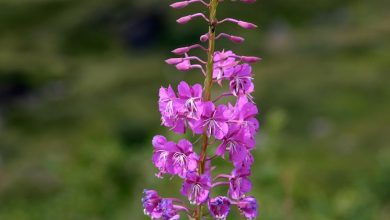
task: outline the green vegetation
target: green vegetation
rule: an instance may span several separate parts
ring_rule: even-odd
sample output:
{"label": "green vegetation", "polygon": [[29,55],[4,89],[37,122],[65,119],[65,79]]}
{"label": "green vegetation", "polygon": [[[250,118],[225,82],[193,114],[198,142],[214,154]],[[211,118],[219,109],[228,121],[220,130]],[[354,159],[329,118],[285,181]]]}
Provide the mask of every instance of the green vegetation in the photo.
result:
{"label": "green vegetation", "polygon": [[[176,179],[159,181],[152,174],[156,172],[151,163],[151,137],[157,133],[172,136],[159,126],[159,114],[157,110],[157,93],[160,86],[181,80],[200,81],[201,77],[197,72],[181,73],[164,64],[163,59],[170,56],[169,51],[184,42],[196,41],[199,34],[206,31],[199,21],[194,21],[191,28],[174,25],[174,19],[180,15],[167,9],[168,1],[146,0],[142,1],[122,0],[103,1],[49,0],[1,0],[0,5],[0,220],[101,220],[144,219],[140,200],[144,187],[161,189],[163,195],[179,194],[180,183]],[[225,25],[221,28],[237,31],[248,39],[243,51],[235,45],[242,54],[261,55],[265,60],[256,65],[256,99],[262,113],[259,117],[262,124],[253,176],[254,192],[260,202],[261,219],[360,220],[384,220],[390,217],[390,73],[390,4],[380,0],[318,1],[289,0],[261,1],[256,5],[239,5],[226,0],[219,15],[228,14],[260,23],[260,31],[250,32]],[[230,42],[222,41],[218,45],[228,48],[232,48]],[[215,86],[214,95],[219,92]]]}

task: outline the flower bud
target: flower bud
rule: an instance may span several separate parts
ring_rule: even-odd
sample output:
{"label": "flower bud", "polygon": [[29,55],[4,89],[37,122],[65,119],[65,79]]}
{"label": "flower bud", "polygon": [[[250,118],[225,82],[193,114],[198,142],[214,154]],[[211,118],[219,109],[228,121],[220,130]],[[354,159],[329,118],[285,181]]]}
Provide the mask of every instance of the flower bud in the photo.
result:
{"label": "flower bud", "polygon": [[245,39],[241,37],[231,35],[230,37],[229,35],[229,39],[234,42],[236,43],[240,43],[244,42]]}
{"label": "flower bud", "polygon": [[200,41],[202,42],[206,42],[209,38],[208,34],[209,33],[205,34],[200,37]]}
{"label": "flower bud", "polygon": [[172,53],[174,53],[178,55],[181,55],[188,52],[190,49],[190,47],[180,47],[182,48],[178,48],[172,51]]}
{"label": "flower bud", "polygon": [[178,64],[179,63],[183,61],[183,58],[172,58],[165,60],[166,63],[172,65]]}
{"label": "flower bud", "polygon": [[178,70],[183,71],[187,71],[191,69],[191,66],[189,62],[182,62],[178,64],[177,63],[176,67]]}
{"label": "flower bud", "polygon": [[238,21],[237,24],[242,27],[246,29],[252,29],[257,28],[257,25],[247,22],[242,21]]}
{"label": "flower bud", "polygon": [[241,56],[241,61],[249,63],[259,62],[258,61],[262,60],[262,58],[251,56]]}
{"label": "flower bud", "polygon": [[183,8],[189,5],[189,1],[180,1],[182,2],[177,2],[170,5],[170,7],[175,8],[173,9],[178,9]]}
{"label": "flower bud", "polygon": [[185,24],[189,22],[192,18],[192,16],[190,15],[182,17],[178,19],[177,18],[177,23],[181,24]]}

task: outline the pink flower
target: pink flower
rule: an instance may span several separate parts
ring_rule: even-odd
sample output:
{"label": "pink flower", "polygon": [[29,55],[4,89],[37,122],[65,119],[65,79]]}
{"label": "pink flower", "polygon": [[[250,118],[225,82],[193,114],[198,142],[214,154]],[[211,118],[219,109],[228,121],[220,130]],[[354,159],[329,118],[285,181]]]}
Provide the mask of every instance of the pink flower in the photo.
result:
{"label": "pink flower", "polygon": [[254,91],[254,85],[252,81],[252,67],[247,64],[242,64],[244,65],[239,65],[235,66],[234,71],[230,76],[230,90],[233,95],[236,96],[248,95]]}
{"label": "pink flower", "polygon": [[212,102],[206,102],[203,107],[204,107],[202,116],[203,120],[203,126],[206,128],[206,132],[209,137],[213,135],[216,139],[221,140],[228,132],[228,111],[227,107],[224,105],[218,105],[216,108]]}
{"label": "pink flower", "polygon": [[200,175],[199,175],[195,172],[188,172],[185,181],[181,190],[181,193],[185,196],[187,196],[191,204],[196,204],[198,205],[204,203],[208,198],[210,192],[211,184],[210,176],[206,174]]}
{"label": "pink flower", "polygon": [[258,207],[257,200],[253,197],[249,196],[243,198],[237,203],[237,207],[238,207],[242,215],[246,217],[248,220],[252,220],[256,218],[258,214]]}
{"label": "pink flower", "polygon": [[230,201],[227,197],[219,196],[218,197],[209,199],[208,206],[210,213],[215,219],[224,220],[228,215],[230,211],[230,205],[231,205]]}
{"label": "pink flower", "polygon": [[[234,43],[242,43],[246,40],[242,37],[224,33],[215,33],[215,27],[223,23],[232,23],[246,29],[255,29],[256,25],[245,21],[229,18],[218,20],[215,15],[216,5],[222,4],[224,0],[213,0],[209,2],[202,0],[181,0],[170,5],[173,9],[180,9],[195,3],[199,3],[208,8],[210,14],[196,13],[183,16],[176,20],[180,24],[185,24],[196,18],[201,18],[206,21],[210,31],[200,36],[200,43],[178,48],[172,51],[177,57],[166,59],[165,63],[175,66],[177,70],[191,73],[197,69],[206,77],[203,85],[197,83],[190,85],[184,81],[180,81],[176,91],[170,86],[160,88],[159,93],[158,107],[161,114],[161,123],[173,132],[186,135],[202,135],[201,138],[192,137],[193,143],[183,138],[176,142],[170,141],[162,135],[155,135],[152,141],[153,149],[152,163],[158,170],[157,177],[161,178],[165,173],[182,179],[183,183],[180,193],[189,199],[190,204],[198,207],[187,207],[180,199],[172,198],[162,198],[153,190],[145,190],[142,202],[145,214],[153,220],[176,220],[180,218],[179,212],[184,212],[190,218],[198,219],[203,218],[196,210],[207,204],[209,214],[213,219],[224,220],[228,217],[231,204],[236,205],[241,213],[246,219],[251,220],[257,218],[257,202],[255,198],[247,195],[252,190],[252,184],[249,178],[254,158],[251,152],[256,146],[256,134],[259,128],[259,123],[256,117],[259,111],[253,101],[252,93],[254,92],[253,73],[250,64],[262,60],[254,56],[239,56],[230,50],[215,51],[215,41],[222,38]],[[217,174],[212,181],[216,169],[213,159],[217,156],[225,158],[226,153],[234,167],[230,174]],[[210,197],[211,190],[220,186],[228,186],[227,197],[223,196]],[[211,94],[212,83],[218,83],[222,88],[224,80],[229,82],[225,84],[228,91],[222,91],[220,95]],[[206,58],[191,54],[195,48],[208,53]],[[218,103],[228,96],[237,100],[226,105]],[[238,0],[244,3],[253,3],[257,0]],[[208,155],[214,149],[214,155]],[[191,134],[184,134],[191,130]],[[193,147],[200,147],[196,151]]]}
{"label": "pink flower", "polygon": [[193,150],[192,145],[189,141],[184,139],[180,140],[177,144],[171,141],[167,141],[165,137],[160,135],[156,135],[153,139],[152,143],[154,147],[154,152],[152,160],[154,164],[159,170],[157,176],[161,177],[162,175],[166,173],[174,175],[178,175],[182,178],[185,178],[187,172],[191,171],[195,171],[197,167],[198,158],[197,154]]}
{"label": "pink flower", "polygon": [[251,190],[252,186],[251,182],[248,178],[250,175],[250,170],[246,168],[242,168],[238,169],[237,168],[232,171],[232,174],[229,180],[230,183],[228,192],[230,197],[234,199],[238,199],[242,198],[245,194]]}
{"label": "pink flower", "polygon": [[238,64],[238,61],[236,61],[235,54],[231,51],[224,51],[218,52],[217,50],[214,55],[214,65],[213,78],[217,80],[220,84],[223,79],[230,76],[234,71],[234,67]]}

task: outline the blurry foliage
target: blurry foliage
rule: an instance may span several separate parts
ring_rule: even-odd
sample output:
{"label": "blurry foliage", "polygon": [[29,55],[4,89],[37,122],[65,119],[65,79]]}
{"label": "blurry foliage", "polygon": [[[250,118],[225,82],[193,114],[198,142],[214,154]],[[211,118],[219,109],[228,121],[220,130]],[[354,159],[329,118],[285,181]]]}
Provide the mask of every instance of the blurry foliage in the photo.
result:
{"label": "blurry foliage", "polygon": [[[111,1],[95,0],[82,1],[70,0],[1,0],[0,8],[0,219],[12,220],[73,219],[144,219],[140,199],[142,191],[145,187],[158,189],[163,196],[179,196],[180,180],[157,180],[152,173],[156,172],[151,163],[151,136],[160,133],[174,139],[179,139],[159,126],[159,114],[156,107],[158,89],[162,85],[176,85],[181,80],[198,82],[202,79],[198,73],[179,73],[163,62],[171,49],[196,41],[200,33],[206,32],[206,28],[200,20],[193,21],[189,26],[176,26],[174,20],[185,13],[201,9],[200,5],[178,11],[168,10],[168,1],[152,0],[138,1],[116,0]],[[262,1],[250,6],[226,1],[220,8],[219,14],[257,22],[261,29],[250,32],[226,24],[217,29],[245,36],[247,41],[241,48],[223,40],[219,42],[220,48],[233,48],[242,54],[261,55],[265,60],[255,66],[257,91],[255,97],[261,111],[259,118],[262,124],[255,153],[256,162],[253,172],[254,194],[260,201],[261,219],[301,219],[324,220],[332,219],[383,220],[390,217],[390,154],[389,147],[390,115],[390,48],[389,3],[378,0],[319,0],[311,2],[300,0],[284,0]],[[226,171],[230,169],[223,160],[215,160],[216,164]],[[231,219],[237,219],[237,210],[233,210]],[[217,93],[221,90],[216,86],[213,93]]]}

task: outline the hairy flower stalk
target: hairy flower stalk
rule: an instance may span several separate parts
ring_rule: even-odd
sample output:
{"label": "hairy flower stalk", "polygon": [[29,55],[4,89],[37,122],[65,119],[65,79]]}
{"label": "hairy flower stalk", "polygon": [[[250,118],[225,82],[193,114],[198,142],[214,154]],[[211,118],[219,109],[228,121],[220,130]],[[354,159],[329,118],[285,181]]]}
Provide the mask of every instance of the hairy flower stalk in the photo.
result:
{"label": "hairy flower stalk", "polygon": [[[145,190],[142,200],[144,208],[144,213],[153,219],[174,220],[186,215],[190,219],[201,220],[206,214],[216,219],[226,219],[233,205],[247,219],[255,219],[258,215],[256,198],[248,195],[252,188],[252,184],[250,180],[251,166],[254,160],[251,152],[255,147],[255,135],[259,128],[259,123],[256,118],[258,111],[251,94],[254,90],[252,67],[248,64],[260,61],[258,57],[237,55],[231,51],[215,51],[215,44],[218,39],[225,38],[235,43],[241,43],[245,41],[242,37],[224,33],[216,33],[217,25],[227,22],[234,23],[246,29],[257,28],[255,24],[231,18],[226,18],[220,21],[217,18],[217,8],[224,0],[212,0],[208,2],[201,0],[188,0],[174,3],[169,6],[175,9],[181,9],[193,3],[200,3],[209,9],[208,17],[202,13],[197,13],[181,17],[176,21],[180,24],[185,24],[197,17],[203,18],[208,24],[209,28],[208,32],[200,37],[201,43],[208,41],[207,48],[201,44],[196,44],[175,49],[171,52],[181,57],[170,58],[165,60],[167,64],[175,66],[180,71],[200,70],[205,77],[203,87],[199,84],[190,85],[182,80],[177,87],[177,93],[172,86],[159,88],[159,108],[162,124],[175,133],[182,134],[191,131],[196,135],[201,135],[202,140],[200,149],[188,140],[182,139],[177,142],[170,141],[161,135],[156,135],[151,142],[154,148],[152,160],[154,165],[159,171],[156,176],[162,179],[166,174],[175,175],[183,180],[183,185],[180,191],[183,196],[187,197],[188,202],[175,198],[162,198],[155,190]],[[235,167],[230,174],[213,174],[212,160],[218,158],[228,160]],[[229,91],[218,95],[212,100],[211,88],[215,82],[222,86],[224,81],[228,82]],[[219,186],[228,188],[226,194],[212,198],[211,193],[214,188]],[[207,60],[188,54],[195,48],[201,49],[206,52]],[[236,97],[236,103],[218,104],[226,96]],[[208,147],[217,144],[212,155],[207,155]],[[244,3],[254,3],[256,0],[240,0]],[[207,207],[208,213],[204,212]]]}

